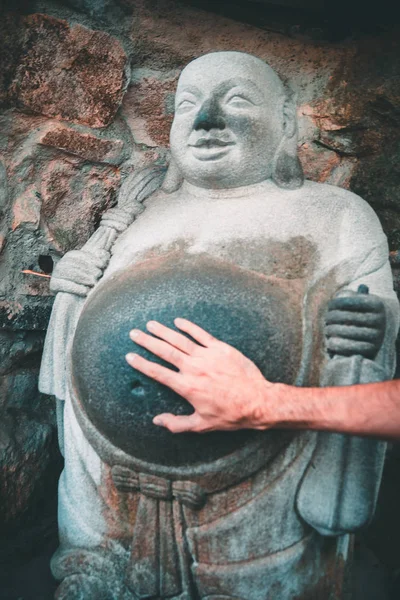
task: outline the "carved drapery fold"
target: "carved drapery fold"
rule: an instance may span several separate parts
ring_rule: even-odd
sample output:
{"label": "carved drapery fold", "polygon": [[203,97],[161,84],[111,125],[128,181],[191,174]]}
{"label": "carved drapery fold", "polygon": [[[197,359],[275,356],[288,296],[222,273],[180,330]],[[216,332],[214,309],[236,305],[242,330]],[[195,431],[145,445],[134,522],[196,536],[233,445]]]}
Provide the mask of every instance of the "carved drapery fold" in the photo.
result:
{"label": "carved drapery fold", "polygon": [[179,541],[183,540],[182,521],[175,518],[173,503],[181,504],[193,510],[197,510],[203,507],[206,501],[206,492],[197,484],[190,481],[171,481],[165,478],[145,473],[138,473],[128,468],[117,465],[112,468],[112,476],[114,483],[119,491],[128,493],[140,492],[140,499],[134,529],[130,558],[126,580],[132,591],[140,598],[161,598],[176,596],[184,592],[184,582],[187,578],[181,567],[188,561],[179,556],[186,552]]}

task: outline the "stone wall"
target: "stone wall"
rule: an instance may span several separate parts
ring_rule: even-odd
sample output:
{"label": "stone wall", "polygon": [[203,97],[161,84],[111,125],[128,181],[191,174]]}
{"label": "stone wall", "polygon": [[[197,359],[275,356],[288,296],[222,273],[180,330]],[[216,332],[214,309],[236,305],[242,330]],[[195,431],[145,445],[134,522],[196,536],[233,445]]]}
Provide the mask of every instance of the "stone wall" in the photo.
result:
{"label": "stone wall", "polygon": [[269,62],[297,93],[300,132],[299,153],[307,178],[345,187],[363,196],[376,210],[388,236],[397,286],[400,290],[400,201],[398,197],[400,178],[400,89],[399,32],[388,17],[383,23],[346,16],[345,23],[337,15],[309,12],[252,2],[179,2],[175,0],[79,0],[26,2],[17,0],[3,7],[0,25],[0,319],[1,384],[0,411],[0,496],[2,525],[8,532],[18,531],[23,523],[36,523],[45,496],[54,493],[60,462],[56,447],[54,406],[51,400],[38,394],[36,384],[43,340],[52,302],[48,280],[54,264],[68,250],[81,247],[96,227],[104,210],[115,203],[120,183],[127,174],[154,161],[164,163],[168,154],[168,133],[172,117],[175,85],[180,69],[193,58],[213,50],[240,50],[252,53]]}

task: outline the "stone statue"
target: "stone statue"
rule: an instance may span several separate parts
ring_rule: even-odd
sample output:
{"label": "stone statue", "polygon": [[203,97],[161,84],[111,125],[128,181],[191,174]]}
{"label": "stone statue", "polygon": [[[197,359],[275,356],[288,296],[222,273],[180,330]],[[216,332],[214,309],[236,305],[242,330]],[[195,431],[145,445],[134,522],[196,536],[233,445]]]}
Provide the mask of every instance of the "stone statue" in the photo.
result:
{"label": "stone statue", "polygon": [[[45,347],[40,380],[40,390],[57,397],[61,448],[66,460],[59,487],[60,547],[52,561],[53,573],[61,582],[56,598],[112,599],[269,600],[340,598],[351,533],[369,522],[374,510],[385,451],[384,443],[349,436],[292,431],[248,431],[174,435],[151,424],[158,413],[190,414],[192,408],[177,394],[130,368],[123,357],[134,348],[128,332],[154,318],[171,327],[176,316],[188,318],[249,356],[270,380],[303,385],[337,385],[384,380],[393,376],[394,342],[398,326],[398,303],[392,288],[386,240],[374,211],[355,194],[329,185],[305,182],[297,155],[297,129],[294,99],[273,70],[260,59],[240,52],[218,52],[199,57],[184,68],[178,84],[175,116],[171,131],[171,159],[167,172],[155,166],[124,181],[117,206],[105,213],[98,230],[81,250],[69,252],[55,267],[51,288],[57,293]],[[351,336],[340,332],[326,344],[323,324],[331,299],[330,313],[345,305]],[[364,340],[372,332],[373,343]]]}

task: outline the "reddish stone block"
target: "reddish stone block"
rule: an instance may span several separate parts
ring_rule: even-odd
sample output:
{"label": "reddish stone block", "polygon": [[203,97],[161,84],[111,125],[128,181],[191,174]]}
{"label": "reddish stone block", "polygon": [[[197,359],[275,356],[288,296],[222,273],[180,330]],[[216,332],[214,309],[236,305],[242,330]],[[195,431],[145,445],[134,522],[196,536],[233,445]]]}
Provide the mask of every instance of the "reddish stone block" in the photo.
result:
{"label": "reddish stone block", "polygon": [[135,142],[139,143],[143,143],[149,146],[169,146],[169,133],[173,118],[173,111],[168,110],[168,100],[173,101],[173,95],[175,91],[177,81],[176,77],[162,81],[158,80],[153,77],[146,77],[131,86],[124,100],[123,111],[129,125],[130,125]]}
{"label": "reddish stone block", "polygon": [[322,183],[326,183],[333,171],[337,168],[341,161],[340,157],[336,152],[326,149],[318,147],[314,144],[303,144],[299,149],[299,158],[301,162],[305,176],[308,179]]}
{"label": "reddish stone block", "polygon": [[109,139],[99,136],[93,131],[83,132],[61,124],[44,132],[40,139],[40,143],[44,145],[54,147],[63,150],[68,153],[76,155],[88,161],[105,163],[119,165],[124,159],[124,144],[122,140],[118,139]]}
{"label": "reddish stone block", "polygon": [[115,167],[102,165],[93,166],[81,170],[78,166],[59,160],[54,160],[48,164],[46,169],[42,174],[40,191],[42,227],[49,244],[55,251],[63,254],[70,249],[81,247],[94,231],[100,219],[101,215],[113,202],[120,183],[120,173]]}
{"label": "reddish stone block", "polygon": [[91,30],[78,24],[71,27],[66,21],[39,14],[28,15],[21,23],[25,29],[23,47],[10,92],[18,107],[48,116],[96,127],[104,127],[112,121],[120,105],[126,89],[128,59],[119,41],[105,32]]}
{"label": "reddish stone block", "polygon": [[19,227],[24,226],[32,230],[37,229],[40,219],[40,202],[33,186],[31,186],[26,189],[24,193],[15,200],[13,207],[13,217],[11,227],[13,231]]}

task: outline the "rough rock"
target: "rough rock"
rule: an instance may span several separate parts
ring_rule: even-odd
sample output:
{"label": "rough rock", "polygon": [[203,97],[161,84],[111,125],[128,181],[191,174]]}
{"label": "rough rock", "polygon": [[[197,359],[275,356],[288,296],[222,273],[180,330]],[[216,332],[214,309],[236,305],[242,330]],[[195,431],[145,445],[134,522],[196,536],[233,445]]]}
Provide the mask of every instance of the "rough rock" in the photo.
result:
{"label": "rough rock", "polygon": [[46,280],[46,288],[47,295],[42,291],[41,295],[31,297],[27,296],[19,295],[17,300],[0,300],[0,329],[24,331],[45,331],[49,321],[54,297],[50,296],[48,280]]}
{"label": "rough rock", "polygon": [[44,336],[44,332],[16,332],[4,330],[0,332],[0,354],[1,360],[0,383],[0,515],[0,527],[3,531],[8,528],[18,526],[18,520],[35,510],[39,510],[49,482],[59,471],[58,451],[56,446],[55,409],[54,403],[51,399],[40,394],[37,389],[37,376]]}
{"label": "rough rock", "polygon": [[340,164],[341,160],[337,154],[327,149],[317,147],[312,143],[308,142],[300,146],[299,151],[299,157],[302,164],[305,176],[307,179],[316,180],[325,183],[329,178],[335,168]]}
{"label": "rough rock", "polygon": [[9,88],[11,83],[14,79],[20,56],[22,51],[24,33],[23,21],[23,17],[16,13],[2,13],[0,20],[0,106],[7,106],[9,103]]}
{"label": "rough rock", "polygon": [[59,124],[48,129],[42,135],[40,139],[40,143],[46,146],[54,147],[82,158],[87,161],[105,163],[117,165],[123,162],[128,157],[123,139],[108,138],[100,134],[95,130],[80,130],[64,124]]}
{"label": "rough rock", "polygon": [[[125,93],[127,82],[127,57],[119,41],[105,32],[92,30],[77,24],[70,26],[66,21],[39,14],[33,14],[24,18],[21,23],[24,33],[21,53],[10,89],[10,96],[19,108],[59,119],[85,124],[95,127],[104,127],[113,120]],[[12,70],[9,66],[8,77]]]}
{"label": "rough rock", "polygon": [[123,112],[131,129],[135,142],[141,144],[152,147],[169,145],[169,133],[173,118],[174,96],[177,80],[177,76],[158,78],[153,74],[145,76],[132,83],[124,99]]}
{"label": "rough rock", "polygon": [[[1,455],[0,467],[2,475],[0,479],[1,517],[3,527],[13,522],[31,507],[32,500],[45,474],[51,460],[51,450],[54,450],[54,441],[55,428],[47,424],[34,423],[27,416],[23,417],[19,410],[18,420],[9,412],[2,416],[0,430],[0,445],[2,450]],[[19,391],[27,392],[23,385]],[[7,385],[8,381],[3,384]]]}
{"label": "rough rock", "polygon": [[85,12],[91,15],[100,16],[103,14],[107,7],[111,4],[112,0],[65,0],[66,3],[80,11]]}
{"label": "rough rock", "polygon": [[11,227],[13,231],[19,227],[25,226],[31,229],[37,229],[40,219],[40,202],[34,187],[30,186],[25,190],[23,194],[16,199],[13,205],[13,218]]}
{"label": "rough rock", "polygon": [[43,224],[47,231],[47,237],[56,251],[63,254],[70,249],[81,247],[94,231],[103,213],[115,200],[116,193],[120,180],[120,173],[112,167],[104,166],[87,165],[83,167],[60,160],[50,161],[42,174],[40,191],[41,203],[41,213]]}
{"label": "rough rock", "polygon": [[7,173],[4,164],[0,161],[0,218],[2,217],[7,207],[8,194]]}
{"label": "rough rock", "polygon": [[[1,377],[23,367],[26,362],[32,362],[32,357],[36,357],[37,361],[42,350],[44,336],[42,332],[22,331],[17,333],[9,330],[4,330],[0,332],[0,357],[1,361],[0,372]],[[3,396],[0,406],[3,406],[3,402],[7,402]]]}
{"label": "rough rock", "polygon": [[[104,210],[114,202],[122,173],[115,165],[91,162],[87,157],[81,157],[52,146],[40,145],[40,138],[50,131],[69,131],[70,125],[41,117],[28,115],[12,110],[0,122],[0,141],[4,132],[8,142],[1,156],[7,171],[7,185],[8,191],[4,200],[5,211],[1,233],[0,286],[0,325],[18,328],[30,328],[45,327],[48,320],[49,279],[39,275],[52,272],[43,268],[43,260],[50,262],[56,261],[68,249],[82,246],[96,227]],[[73,133],[77,132],[77,137],[71,140],[89,139],[111,140],[111,151],[101,159],[119,161],[130,155],[132,146],[130,133],[123,120],[118,118],[112,125],[100,131],[81,126],[73,125]],[[89,138],[79,136],[85,132]],[[81,148],[83,154],[88,148]],[[2,172],[5,180],[5,168]],[[27,270],[35,273],[23,273]]]}

